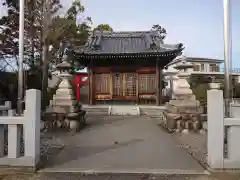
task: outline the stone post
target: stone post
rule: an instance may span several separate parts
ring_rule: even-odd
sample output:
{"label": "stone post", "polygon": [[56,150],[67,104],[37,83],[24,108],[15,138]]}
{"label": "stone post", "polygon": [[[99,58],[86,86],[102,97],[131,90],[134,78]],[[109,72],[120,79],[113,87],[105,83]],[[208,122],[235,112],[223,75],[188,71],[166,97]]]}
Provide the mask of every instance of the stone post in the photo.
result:
{"label": "stone post", "polygon": [[25,156],[31,158],[32,162],[32,165],[35,166],[39,163],[40,159],[40,128],[41,108],[41,91],[39,90],[31,89],[26,91],[26,102],[24,116],[25,121],[24,126],[24,136],[25,152]]}
{"label": "stone post", "polygon": [[212,89],[207,91],[207,109],[208,115],[207,113],[208,125],[208,134],[207,141],[208,149],[207,147],[208,153],[208,164],[211,168],[216,169],[222,169],[224,166],[224,158],[223,154],[224,148],[224,105],[223,92],[220,90],[216,89]]}

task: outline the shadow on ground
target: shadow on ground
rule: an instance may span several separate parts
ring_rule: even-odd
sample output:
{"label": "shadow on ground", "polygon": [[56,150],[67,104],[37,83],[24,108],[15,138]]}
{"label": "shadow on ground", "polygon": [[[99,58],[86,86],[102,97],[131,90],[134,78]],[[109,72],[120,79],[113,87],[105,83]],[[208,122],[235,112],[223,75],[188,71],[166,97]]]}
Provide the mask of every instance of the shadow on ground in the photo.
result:
{"label": "shadow on ground", "polygon": [[190,155],[173,140],[172,135],[165,132],[156,124],[156,120],[145,116],[89,116],[87,119],[89,125],[86,128],[72,136],[69,132],[58,132],[52,133],[58,143],[59,144],[63,145],[63,149],[55,146],[50,148],[52,151],[44,162],[44,167],[58,169],[75,168],[87,170],[90,169],[98,169],[102,171],[111,169],[116,171],[129,169],[148,170],[172,169],[187,171],[194,171],[203,172],[204,170]]}

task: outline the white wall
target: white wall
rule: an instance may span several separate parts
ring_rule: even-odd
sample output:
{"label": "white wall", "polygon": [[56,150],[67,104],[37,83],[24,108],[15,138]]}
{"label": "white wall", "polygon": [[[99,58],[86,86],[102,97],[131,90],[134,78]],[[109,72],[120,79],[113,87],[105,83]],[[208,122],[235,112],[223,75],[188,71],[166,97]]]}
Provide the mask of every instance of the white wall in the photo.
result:
{"label": "white wall", "polygon": [[[200,67],[200,71],[194,71],[193,68],[189,68],[187,72],[205,72],[210,72],[210,64],[216,64],[220,69],[220,63],[214,62],[192,62],[188,61],[194,65],[199,65]],[[175,63],[170,65],[169,67],[174,67],[180,64],[182,62],[177,62]],[[201,68],[201,64],[204,64],[204,70],[202,71]]]}
{"label": "white wall", "polygon": [[[240,116],[239,111],[240,105],[232,104],[231,111],[232,117],[228,118],[224,117],[224,102],[223,93],[221,90],[214,89],[207,91],[208,115],[208,138],[207,142],[208,152],[208,164],[210,168],[215,169],[240,169],[240,147],[239,143],[240,131]],[[223,152],[226,151],[227,146],[227,156],[225,156]],[[225,136],[227,140],[227,145],[224,144],[225,140]],[[225,129],[227,126],[227,135]]]}

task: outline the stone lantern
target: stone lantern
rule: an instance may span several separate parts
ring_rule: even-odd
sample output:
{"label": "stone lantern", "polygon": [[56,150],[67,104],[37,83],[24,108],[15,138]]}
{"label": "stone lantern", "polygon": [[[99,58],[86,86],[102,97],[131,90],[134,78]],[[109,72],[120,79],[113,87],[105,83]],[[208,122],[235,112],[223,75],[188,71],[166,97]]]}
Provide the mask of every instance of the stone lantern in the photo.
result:
{"label": "stone lantern", "polygon": [[190,88],[190,86],[187,80],[190,74],[186,70],[193,67],[193,64],[186,62],[184,59],[180,64],[175,67],[175,68],[179,70],[178,77],[179,78],[176,83],[176,88],[173,94],[174,95],[174,99],[170,100],[166,105],[166,109],[163,113],[163,121],[164,127],[165,127],[170,131],[184,132],[187,133],[189,129],[194,129],[192,130],[198,131],[201,127],[200,116],[203,112],[203,108],[200,105],[200,101],[196,100],[195,96]]}
{"label": "stone lantern", "polygon": [[178,75],[177,75],[179,79],[178,78],[176,90],[174,93],[175,95],[179,95],[184,94],[184,95],[188,94],[192,94],[192,89],[191,91],[190,86],[187,80],[187,78],[188,78],[190,74],[190,73],[186,71],[194,66],[190,63],[185,61],[184,59],[182,62],[181,60],[181,63],[175,66],[175,69],[179,70],[179,71]]}
{"label": "stone lantern", "polygon": [[172,67],[168,67],[168,68],[163,70],[164,79],[168,82],[170,91],[170,99],[174,98],[173,97],[173,93],[175,89],[175,85],[177,80],[178,80],[178,77],[175,75],[177,75],[179,71],[176,69]]}
{"label": "stone lantern", "polygon": [[[71,130],[72,132],[76,132],[83,125],[85,125],[85,113],[86,112],[81,109],[81,104],[77,102],[76,97],[75,99],[74,93],[72,87],[72,82],[73,77],[70,73],[71,68],[71,64],[67,62],[67,58],[68,58],[66,54],[64,54],[62,63],[58,64],[56,67],[60,73],[59,74],[60,79],[61,77],[61,81],[59,85],[55,95],[53,97],[53,107],[51,111],[51,113],[60,113],[59,108],[63,114],[64,114],[65,118],[62,122],[58,122],[58,127],[64,127]],[[54,111],[58,110],[58,112]]]}
{"label": "stone lantern", "polygon": [[76,100],[74,96],[71,82],[73,77],[72,76],[70,73],[71,68],[71,64],[67,62],[67,55],[63,55],[63,59],[62,63],[58,64],[56,67],[60,73],[59,74],[60,79],[61,77],[61,81],[59,85],[53,100],[55,106],[60,106],[65,108],[66,112],[68,112],[70,107],[76,105]]}

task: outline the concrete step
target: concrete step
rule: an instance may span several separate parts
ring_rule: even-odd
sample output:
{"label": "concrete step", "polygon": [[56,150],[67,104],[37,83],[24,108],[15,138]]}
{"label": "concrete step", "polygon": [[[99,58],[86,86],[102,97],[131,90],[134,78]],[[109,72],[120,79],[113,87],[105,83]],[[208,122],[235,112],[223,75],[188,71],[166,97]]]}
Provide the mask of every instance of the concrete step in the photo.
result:
{"label": "concrete step", "polygon": [[86,111],[87,115],[108,115],[109,108],[110,107],[105,105],[101,106],[96,106],[98,105],[94,106],[84,105],[83,104],[82,109]]}
{"label": "concrete step", "polygon": [[90,174],[88,173],[70,172],[72,173],[62,172],[54,172],[50,173],[40,173],[33,178],[33,180],[41,180],[45,179],[58,180],[67,180],[65,179],[77,180],[81,179],[82,180],[144,180],[193,180],[209,180],[210,176],[209,175],[189,174],[164,174],[144,173],[100,173],[102,174],[94,173]]}
{"label": "concrete step", "polygon": [[115,105],[117,106],[110,106],[109,109],[109,115],[130,115],[139,116],[140,114],[140,110],[138,106],[121,105],[120,105]]}
{"label": "concrete step", "polygon": [[140,111],[141,115],[146,115],[152,117],[162,117],[162,114],[163,110],[161,109],[156,109],[144,108],[140,108]]}

